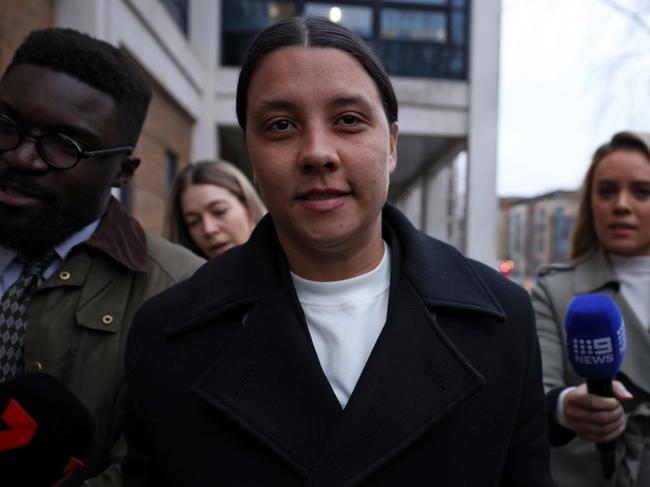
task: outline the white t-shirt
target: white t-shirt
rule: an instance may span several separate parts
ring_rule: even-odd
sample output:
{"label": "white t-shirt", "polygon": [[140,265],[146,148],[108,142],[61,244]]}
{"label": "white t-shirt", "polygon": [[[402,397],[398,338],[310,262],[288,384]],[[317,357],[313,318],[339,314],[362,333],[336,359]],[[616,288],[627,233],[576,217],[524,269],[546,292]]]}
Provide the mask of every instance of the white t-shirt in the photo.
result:
{"label": "white t-shirt", "polygon": [[309,331],[322,368],[341,406],[345,407],[381,331],[386,320],[390,283],[390,253],[384,241],[384,255],[379,265],[368,273],[345,280],[324,282],[307,280],[291,273],[297,295],[303,309]]}

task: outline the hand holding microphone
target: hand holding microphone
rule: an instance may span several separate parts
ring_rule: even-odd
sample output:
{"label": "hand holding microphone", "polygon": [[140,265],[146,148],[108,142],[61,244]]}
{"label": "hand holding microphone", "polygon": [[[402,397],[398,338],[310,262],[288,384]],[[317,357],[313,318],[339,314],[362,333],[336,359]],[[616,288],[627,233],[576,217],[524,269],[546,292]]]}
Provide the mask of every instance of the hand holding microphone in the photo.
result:
{"label": "hand holding microphone", "polygon": [[620,402],[631,399],[631,395],[619,381],[612,381],[613,397],[602,397],[589,392],[586,383],[569,392],[564,399],[564,412],[568,425],[577,435],[586,440],[596,443],[605,443],[615,440],[624,431],[626,424],[625,414]]}
{"label": "hand holding microphone", "polygon": [[617,306],[609,296],[594,294],[575,297],[570,305],[565,319],[566,343],[568,359],[579,376],[586,378],[586,383],[569,392],[564,399],[564,413],[570,427],[582,438],[596,443],[600,451],[604,477],[611,478],[615,469],[615,440],[625,429],[625,414],[619,401],[630,399],[631,395],[619,381],[613,381],[622,363],[625,349],[625,333],[623,321]]}

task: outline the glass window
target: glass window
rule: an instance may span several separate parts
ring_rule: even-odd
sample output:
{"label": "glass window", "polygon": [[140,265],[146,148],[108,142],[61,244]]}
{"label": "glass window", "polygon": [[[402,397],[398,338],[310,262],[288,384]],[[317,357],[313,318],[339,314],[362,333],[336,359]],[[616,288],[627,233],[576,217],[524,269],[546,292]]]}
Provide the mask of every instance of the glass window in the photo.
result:
{"label": "glass window", "polygon": [[381,14],[380,35],[382,39],[438,42],[444,44],[447,40],[447,19],[445,13],[414,10],[408,10],[388,8],[383,10]]}
{"label": "glass window", "polygon": [[451,15],[451,39],[452,43],[457,45],[466,43],[466,18],[465,12],[453,12]]}
{"label": "glass window", "polygon": [[334,22],[340,23],[363,37],[368,37],[372,36],[372,8],[363,6],[355,6],[332,3],[325,3],[307,2],[305,5],[304,16],[319,16],[328,18]]}
{"label": "glass window", "polygon": [[223,7],[224,28],[230,31],[257,31],[266,27],[277,21],[295,14],[295,9],[292,0],[279,1],[257,0],[224,0]]}
{"label": "glass window", "polygon": [[183,34],[187,37],[189,29],[188,16],[188,0],[161,0],[162,4],[166,9]]}
{"label": "glass window", "polygon": [[442,5],[442,6],[446,5],[448,0],[387,0],[393,3],[405,3],[410,4],[431,5]]}
{"label": "glass window", "polygon": [[170,151],[166,151],[165,156],[165,171],[166,175],[165,182],[165,192],[168,193],[172,186],[177,173],[177,158],[175,154]]}
{"label": "glass window", "polygon": [[244,53],[256,33],[274,22],[294,15],[321,16],[337,21],[362,36],[380,57],[390,75],[448,79],[466,79],[468,25],[466,0],[382,0],[223,0],[223,29],[221,59],[222,65],[235,66],[240,64]]}
{"label": "glass window", "polygon": [[257,32],[279,20],[296,15],[294,2],[290,0],[271,1],[267,0],[223,0],[222,64],[228,66],[236,66],[240,65],[244,53]]}

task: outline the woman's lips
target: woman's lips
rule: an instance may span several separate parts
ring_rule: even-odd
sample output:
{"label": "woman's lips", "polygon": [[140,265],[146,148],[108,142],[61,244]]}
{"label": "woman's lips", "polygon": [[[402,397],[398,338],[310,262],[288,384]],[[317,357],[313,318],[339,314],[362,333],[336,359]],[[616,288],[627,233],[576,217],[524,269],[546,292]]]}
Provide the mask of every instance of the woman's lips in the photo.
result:
{"label": "woman's lips", "polygon": [[608,225],[608,229],[614,236],[619,237],[624,237],[628,236],[636,231],[637,227],[633,225],[625,223],[616,223]]}
{"label": "woman's lips", "polygon": [[298,200],[303,208],[315,212],[327,212],[332,211],[341,207],[345,204],[350,196],[350,193],[336,190],[312,190],[301,194]]}

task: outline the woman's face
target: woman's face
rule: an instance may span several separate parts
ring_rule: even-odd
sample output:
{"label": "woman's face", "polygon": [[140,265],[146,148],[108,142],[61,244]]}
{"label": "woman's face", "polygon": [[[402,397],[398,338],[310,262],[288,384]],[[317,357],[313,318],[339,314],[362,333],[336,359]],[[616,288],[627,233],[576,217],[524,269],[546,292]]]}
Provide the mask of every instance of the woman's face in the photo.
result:
{"label": "woman's face", "polygon": [[247,241],[252,231],[253,226],[247,209],[235,195],[223,187],[211,184],[198,184],[188,186],[181,195],[181,210],[189,235],[205,256],[209,258],[222,253],[231,248]]}
{"label": "woman's face", "polygon": [[396,163],[397,128],[389,126],[378,90],[373,80],[352,56],[338,49],[289,47],[274,51],[262,61],[253,76],[248,91],[246,139],[259,191],[273,219],[280,240],[289,257],[291,250],[312,255],[340,252],[357,253],[375,239],[381,239],[381,210],[386,200],[390,174]]}
{"label": "woman's face", "polygon": [[603,247],[607,252],[623,255],[650,255],[650,159],[640,151],[623,149],[618,149],[605,157],[596,165],[591,191],[591,203],[596,233]]}

